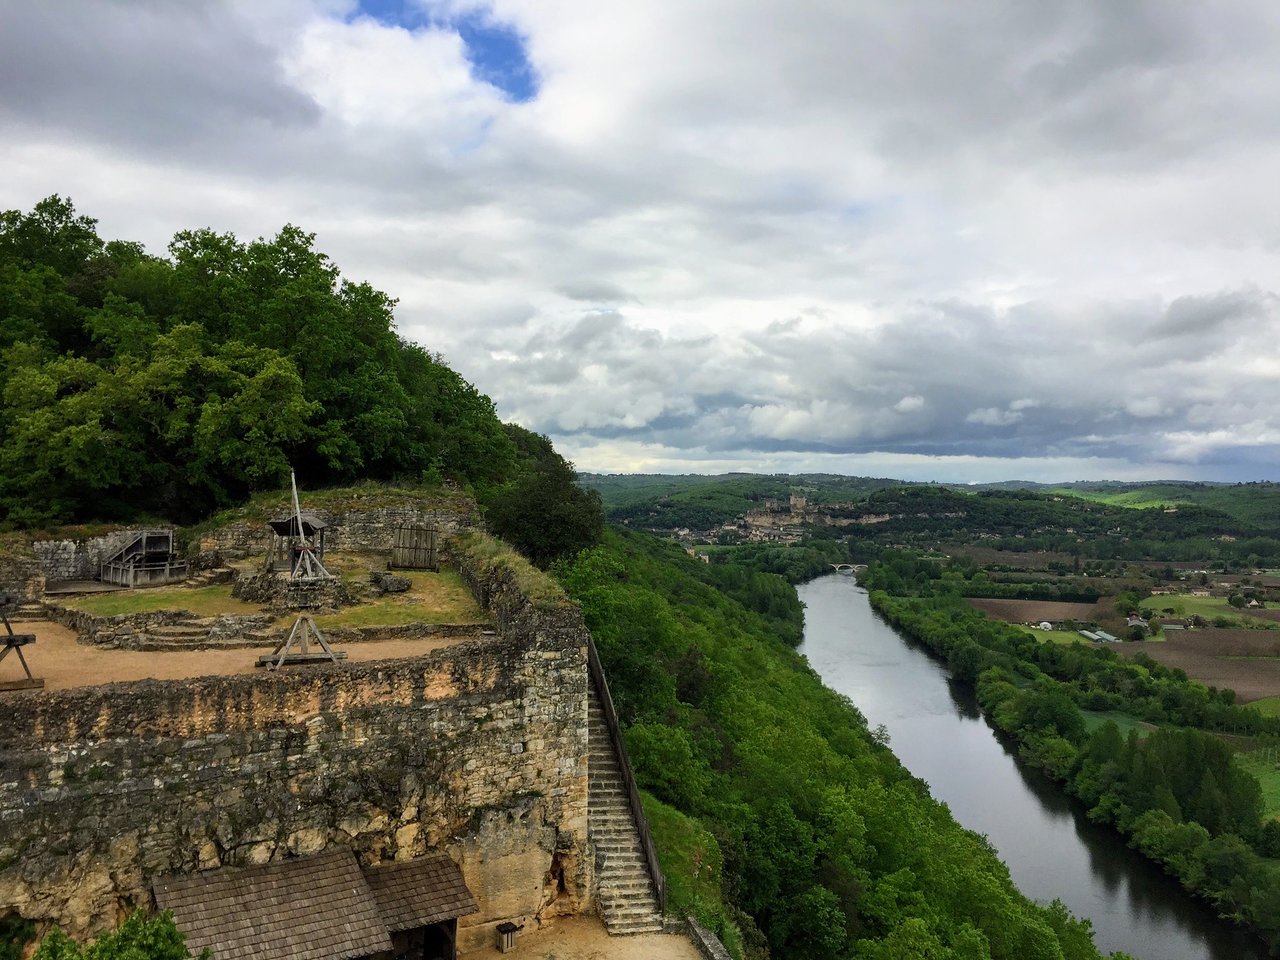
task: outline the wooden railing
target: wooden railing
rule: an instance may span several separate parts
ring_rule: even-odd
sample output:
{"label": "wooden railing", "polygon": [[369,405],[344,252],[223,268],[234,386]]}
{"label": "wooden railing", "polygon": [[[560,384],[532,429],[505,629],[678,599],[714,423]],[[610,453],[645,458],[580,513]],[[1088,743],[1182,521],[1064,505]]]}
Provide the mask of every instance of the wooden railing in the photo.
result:
{"label": "wooden railing", "polygon": [[666,906],[665,880],[624,744],[616,711],[612,700],[604,670],[593,639],[588,633],[587,644],[589,672],[597,693],[628,797],[629,803],[653,884],[659,911],[665,914]]}
{"label": "wooden railing", "polygon": [[103,582],[129,587],[133,587],[155,583],[167,583],[174,579],[186,578],[189,568],[185,561],[142,563],[122,562],[112,562],[101,564],[99,577]]}

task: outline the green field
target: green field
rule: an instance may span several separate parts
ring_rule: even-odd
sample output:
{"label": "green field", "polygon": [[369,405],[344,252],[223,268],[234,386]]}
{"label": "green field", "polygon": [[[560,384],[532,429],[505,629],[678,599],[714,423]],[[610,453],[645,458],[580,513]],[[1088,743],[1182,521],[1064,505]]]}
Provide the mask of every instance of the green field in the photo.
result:
{"label": "green field", "polygon": [[1280,696],[1275,696],[1252,701],[1246,705],[1257,709],[1265,716],[1280,716]]}
{"label": "green field", "polygon": [[1137,719],[1126,714],[1114,711],[1107,711],[1103,712],[1086,710],[1081,710],[1088,731],[1092,732],[1102,726],[1108,721],[1114,722],[1119,729],[1122,736],[1127,736],[1130,730],[1136,730],[1141,738],[1158,729],[1156,725]]}
{"label": "green field", "polygon": [[1069,645],[1076,642],[1089,643],[1089,641],[1074,631],[1056,630],[1043,630],[1039,628],[1023,627],[1024,631],[1031,634],[1041,641]]}
{"label": "green field", "polygon": [[481,624],[487,622],[487,618],[472,596],[458,573],[450,569],[437,573],[410,571],[397,571],[397,575],[407,577],[412,583],[408,592],[385,595],[370,601],[343,608],[336,613],[315,617],[316,623],[322,628],[345,627],[399,626],[414,623],[443,624]]}
{"label": "green field", "polygon": [[1231,606],[1225,597],[1197,597],[1186,594],[1154,595],[1143,601],[1142,606],[1151,608],[1161,615],[1168,609],[1174,610],[1173,616],[1182,617],[1199,616],[1211,622],[1216,618],[1227,617],[1232,621],[1232,627],[1238,629],[1276,629],[1280,624],[1257,617],[1252,617]]}
{"label": "green field", "polygon": [[1280,816],[1280,768],[1274,760],[1265,758],[1258,753],[1236,753],[1236,762],[1244,769],[1255,776],[1262,788],[1264,808],[1264,817],[1273,818]]}

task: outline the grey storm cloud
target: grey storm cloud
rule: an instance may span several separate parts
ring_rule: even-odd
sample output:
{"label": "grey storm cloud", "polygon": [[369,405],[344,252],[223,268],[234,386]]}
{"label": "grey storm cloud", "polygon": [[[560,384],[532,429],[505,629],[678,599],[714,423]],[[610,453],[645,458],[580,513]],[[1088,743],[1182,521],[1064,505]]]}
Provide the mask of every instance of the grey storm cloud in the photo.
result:
{"label": "grey storm cloud", "polygon": [[0,110],[18,120],[142,149],[202,140],[230,122],[272,125],[306,125],[318,122],[321,110],[306,94],[289,85],[272,51],[247,30],[243,22],[228,14],[226,4],[205,0],[169,4],[154,0],[104,0],[100,2],[6,3],[0,16]]}
{"label": "grey storm cloud", "polygon": [[[403,28],[362,16],[355,0],[0,1],[0,207],[27,208],[49,193],[68,195],[110,235],[141,240],[158,253],[176,230],[207,225],[251,238],[298,222],[344,270],[398,297],[399,332],[442,354],[495,400],[502,415],[550,435],[588,469],[828,469],[989,479],[1011,476],[1275,476],[1280,430],[1280,361],[1276,357],[1280,198],[1270,187],[1280,155],[1280,8],[1264,0],[1214,5],[1093,1],[1057,5],[998,0],[841,4],[810,0],[602,5],[580,0],[419,0],[425,14]],[[475,78],[462,37],[447,25],[458,10],[476,11],[520,35],[540,84],[534,100],[515,104]]]}

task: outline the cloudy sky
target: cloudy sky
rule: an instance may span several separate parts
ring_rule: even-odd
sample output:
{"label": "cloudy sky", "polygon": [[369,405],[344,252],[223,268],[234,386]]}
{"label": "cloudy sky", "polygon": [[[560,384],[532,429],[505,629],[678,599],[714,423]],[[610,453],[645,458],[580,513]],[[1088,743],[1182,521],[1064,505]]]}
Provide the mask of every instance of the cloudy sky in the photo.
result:
{"label": "cloudy sky", "polygon": [[0,0],[0,209],[27,208],[51,192],[70,196],[106,237],[140,240],[159,254],[176,230],[206,225],[250,240],[291,221],[311,231],[344,272],[397,296],[400,333],[437,351],[496,401],[501,416],[548,435],[581,469],[611,471],[820,471],[945,480],[1131,478],[1280,479],[1280,6],[1269,0],[1206,4],[1146,0],[855,2],[832,0]]}

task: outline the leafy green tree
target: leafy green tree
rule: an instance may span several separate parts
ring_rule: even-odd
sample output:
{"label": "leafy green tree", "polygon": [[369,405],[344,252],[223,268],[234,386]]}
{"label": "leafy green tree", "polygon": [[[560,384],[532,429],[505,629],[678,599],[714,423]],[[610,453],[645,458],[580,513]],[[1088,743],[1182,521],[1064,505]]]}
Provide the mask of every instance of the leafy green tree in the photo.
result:
{"label": "leafy green tree", "polygon": [[[142,910],[136,910],[117,930],[101,934],[90,944],[82,948],[56,928],[43,939],[32,960],[193,960],[185,945],[185,937],[177,928],[169,911],[148,918]],[[200,953],[200,958],[210,958],[209,950]]]}
{"label": "leafy green tree", "polygon": [[486,517],[492,530],[517,548],[539,566],[545,568],[557,560],[572,556],[598,542],[603,529],[603,512],[598,492],[577,487],[574,466],[555,452],[547,438],[510,424],[507,429],[525,463],[515,481],[493,491],[488,497]]}

